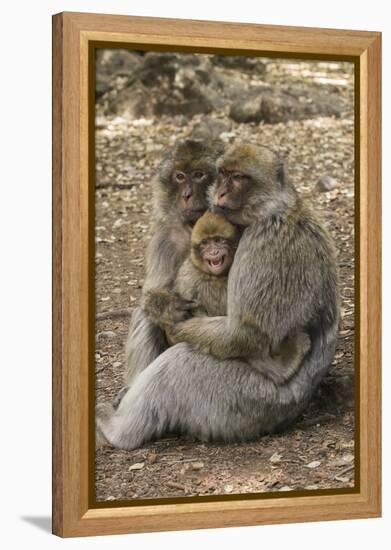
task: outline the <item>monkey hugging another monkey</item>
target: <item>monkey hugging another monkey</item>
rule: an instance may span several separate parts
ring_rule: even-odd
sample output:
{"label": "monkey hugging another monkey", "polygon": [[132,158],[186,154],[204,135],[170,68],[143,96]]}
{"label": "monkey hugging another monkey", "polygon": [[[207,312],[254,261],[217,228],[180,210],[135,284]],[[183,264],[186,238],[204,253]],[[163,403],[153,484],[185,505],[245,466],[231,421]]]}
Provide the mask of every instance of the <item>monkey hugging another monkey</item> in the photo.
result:
{"label": "monkey hugging another monkey", "polygon": [[[310,205],[298,194],[286,175],[280,158],[267,148],[246,144],[235,144],[222,151],[208,145],[186,142],[176,145],[165,161],[155,188],[155,205],[160,205],[151,244],[148,248],[147,272],[142,309],[137,309],[129,331],[127,389],[116,411],[110,406],[100,407],[97,412],[98,432],[113,446],[129,450],[171,432],[185,433],[202,440],[244,441],[281,429],[293,421],[303,410],[333,360],[338,331],[339,311],[336,264],[333,245],[325,229]],[[242,231],[228,276],[209,273],[217,243],[194,246],[188,259],[192,227],[208,206]],[[198,290],[196,315],[190,316],[195,287],[215,291],[219,284],[226,294],[226,309],[206,316],[209,307],[202,307],[202,293]],[[154,310],[154,301],[161,301],[163,314]],[[220,266],[222,253],[220,247],[219,258],[212,270]],[[174,304],[166,297],[175,296]],[[172,345],[168,347],[166,333]]]}
{"label": "monkey hugging another monkey", "polygon": [[[172,289],[164,289],[148,291],[143,301],[149,312],[151,319],[165,328],[167,340],[171,345],[170,331],[187,313],[194,317],[206,316],[213,317],[227,315],[227,285],[228,275],[241,234],[241,229],[230,223],[223,215],[208,211],[195,223],[191,236],[190,255],[183,263],[179,270]],[[256,356],[247,358],[249,366],[257,369],[277,383],[285,382],[299,367],[303,358],[310,348],[310,338],[306,333],[301,332],[286,339],[277,350],[264,350],[262,357]]]}

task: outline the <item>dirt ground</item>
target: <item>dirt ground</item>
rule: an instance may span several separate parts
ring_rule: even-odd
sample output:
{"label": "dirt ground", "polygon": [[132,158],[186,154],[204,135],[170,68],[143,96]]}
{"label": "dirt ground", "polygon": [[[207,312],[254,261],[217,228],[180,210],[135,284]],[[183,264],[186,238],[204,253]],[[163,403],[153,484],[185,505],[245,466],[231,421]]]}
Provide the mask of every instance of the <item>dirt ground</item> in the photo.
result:
{"label": "dirt ground", "polygon": [[[105,447],[96,452],[96,500],[103,501],[169,497],[352,487],[354,483],[354,205],[353,67],[348,64],[285,62],[268,61],[268,82],[287,80],[300,83],[307,81],[336,85],[346,103],[346,109],[341,118],[316,118],[271,125],[250,123],[240,124],[228,120],[224,110],[207,115],[208,120],[222,120],[226,126],[221,136],[226,142],[238,140],[269,145],[287,156],[288,173],[298,190],[309,197],[320,212],[335,241],[339,263],[342,317],[337,351],[330,371],[305,412],[290,430],[246,444],[205,444],[178,437],[160,440],[130,452]],[[139,301],[144,275],[143,267],[151,216],[151,182],[163,150],[205,118],[200,115],[188,120],[181,116],[134,120],[100,114],[97,118],[96,139],[96,310],[96,402],[111,400],[122,386],[124,350],[129,318],[116,310],[134,307]],[[336,179],[336,187],[327,193],[316,190],[316,182],[324,174]]]}

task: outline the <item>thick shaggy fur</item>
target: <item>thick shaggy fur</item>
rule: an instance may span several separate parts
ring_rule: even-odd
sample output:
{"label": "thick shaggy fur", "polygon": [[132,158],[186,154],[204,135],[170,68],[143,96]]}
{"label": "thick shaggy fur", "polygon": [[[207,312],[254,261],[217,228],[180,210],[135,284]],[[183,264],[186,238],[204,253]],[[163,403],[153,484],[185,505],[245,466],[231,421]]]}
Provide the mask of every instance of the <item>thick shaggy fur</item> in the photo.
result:
{"label": "thick shaggy fur", "polygon": [[[177,143],[166,155],[161,164],[158,175],[154,181],[153,214],[152,238],[147,249],[146,260],[146,271],[143,295],[153,290],[170,288],[176,277],[179,268],[189,253],[191,231],[194,222],[185,217],[181,203],[178,187],[171,179],[173,172],[178,169],[189,172],[196,169],[205,171],[207,179],[201,186],[195,187],[192,199],[194,207],[206,210],[208,205],[207,200],[208,188],[216,178],[216,159],[222,151],[221,143],[214,141],[201,141],[194,139],[187,139]],[[126,346],[126,360],[124,380],[127,386],[157,357],[168,347],[164,331],[157,320],[151,316],[146,303],[142,301],[142,305],[134,311],[131,321]]]}
{"label": "thick shaggy fur", "polygon": [[[293,421],[303,409],[329,367],[334,355],[338,328],[338,307],[337,278],[333,247],[325,230],[310,207],[304,203],[284,176],[280,161],[267,149],[247,145],[231,147],[219,162],[220,168],[229,171],[241,170],[249,175],[242,203],[234,199],[232,210],[226,208],[226,216],[232,222],[245,226],[228,279],[227,316],[193,318],[178,324],[173,335],[178,344],[168,349],[141,373],[125,395],[115,413],[98,416],[98,426],[108,441],[116,447],[133,449],[172,430],[187,433],[204,440],[242,441],[272,432]],[[302,361],[299,369],[286,383],[278,384],[251,366],[251,361],[260,357],[268,347],[275,349],[288,337],[302,330],[311,336],[311,348]],[[227,183],[220,176],[211,194],[216,205],[219,188]]]}

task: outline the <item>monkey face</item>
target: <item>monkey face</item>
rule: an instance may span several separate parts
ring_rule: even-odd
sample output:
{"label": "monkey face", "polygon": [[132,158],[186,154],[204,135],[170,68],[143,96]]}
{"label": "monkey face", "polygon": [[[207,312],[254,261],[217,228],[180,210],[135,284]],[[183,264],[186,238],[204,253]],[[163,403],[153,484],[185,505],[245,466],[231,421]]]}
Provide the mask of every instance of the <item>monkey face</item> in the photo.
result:
{"label": "monkey face", "polygon": [[213,206],[213,211],[222,213],[229,221],[238,225],[246,226],[263,216],[273,214],[284,208],[288,190],[284,181],[283,165],[276,154],[266,147],[260,147],[249,144],[239,144],[231,146],[224,155],[217,160],[218,178],[211,191]]}
{"label": "monkey face", "polygon": [[207,208],[207,201],[206,196],[208,187],[213,180],[213,174],[208,173],[206,167],[201,166],[192,170],[190,166],[186,166],[181,169],[174,169],[172,175],[172,185],[176,190],[177,202],[180,208],[184,220],[189,223],[194,222],[201,217]]}
{"label": "monkey face", "polygon": [[246,198],[250,185],[250,177],[244,173],[237,170],[230,171],[220,166],[217,182],[214,188],[213,199],[213,210],[223,214],[232,221],[236,221],[237,216],[235,216],[242,208],[246,202]]}
{"label": "monkey face", "polygon": [[160,171],[160,181],[163,185],[164,190],[171,205],[176,208],[177,212],[185,223],[194,224],[206,210],[208,205],[207,196],[209,186],[215,181],[217,173],[216,166],[216,158],[219,153],[215,148],[199,140],[187,139],[177,143],[169,154],[163,161]]}
{"label": "monkey face", "polygon": [[210,274],[218,276],[223,275],[227,273],[232,263],[234,255],[234,251],[233,248],[229,242],[223,238],[217,237],[209,239],[204,239],[198,247],[198,253],[201,259],[203,267],[203,271],[209,272]]}
{"label": "monkey face", "polygon": [[191,240],[191,257],[194,265],[204,272],[219,276],[227,273],[232,263],[240,236],[239,230],[221,215],[208,211],[196,222],[192,231]]}

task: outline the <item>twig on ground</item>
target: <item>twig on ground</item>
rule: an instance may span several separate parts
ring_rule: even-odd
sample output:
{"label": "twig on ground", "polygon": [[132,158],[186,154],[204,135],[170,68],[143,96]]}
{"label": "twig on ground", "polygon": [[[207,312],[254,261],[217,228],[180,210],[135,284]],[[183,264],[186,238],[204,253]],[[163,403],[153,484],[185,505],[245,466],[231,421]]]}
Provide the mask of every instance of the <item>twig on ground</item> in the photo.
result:
{"label": "twig on ground", "polygon": [[130,190],[133,186],[133,184],[129,184],[111,183],[97,183],[95,187],[96,190],[104,189],[108,188],[121,190],[126,189]]}
{"label": "twig on ground", "polygon": [[186,487],[182,484],[172,481],[168,481],[166,484],[168,487],[181,490],[184,491],[186,491]]}
{"label": "twig on ground", "polygon": [[338,474],[339,478],[340,477],[352,470],[355,469],[355,465],[353,465],[355,464],[351,465],[346,468],[340,472]]}
{"label": "twig on ground", "polygon": [[115,318],[128,317],[132,314],[133,310],[130,308],[124,308],[126,309],[121,309],[103,312],[97,313],[96,316],[96,320],[114,319]]}

